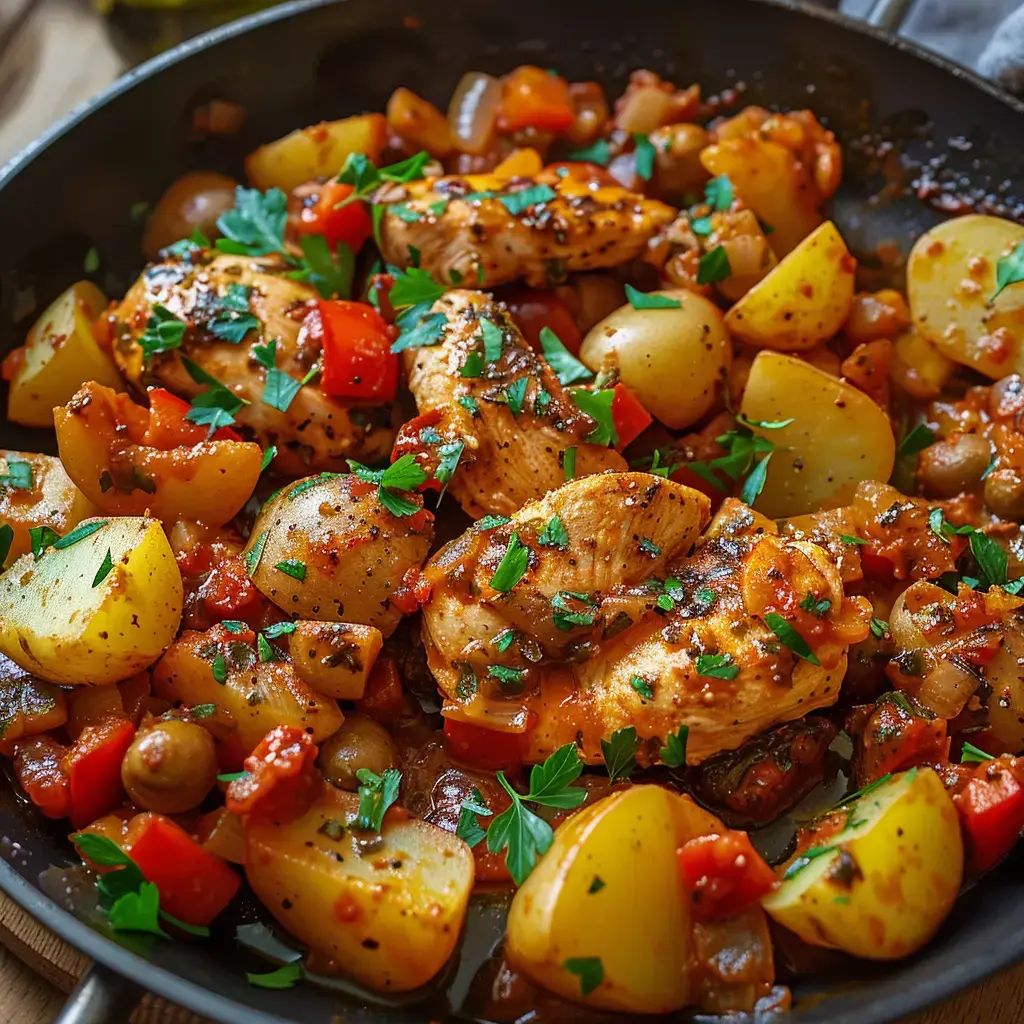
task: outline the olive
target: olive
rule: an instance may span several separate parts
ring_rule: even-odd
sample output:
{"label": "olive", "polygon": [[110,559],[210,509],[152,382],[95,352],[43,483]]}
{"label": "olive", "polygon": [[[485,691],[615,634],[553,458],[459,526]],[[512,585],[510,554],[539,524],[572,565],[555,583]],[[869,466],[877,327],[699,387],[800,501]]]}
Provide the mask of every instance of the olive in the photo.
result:
{"label": "olive", "polygon": [[137,734],[127,752],[121,766],[122,782],[132,801],[144,809],[163,814],[181,813],[198,806],[215,784],[218,769],[213,738],[207,730],[195,723],[172,719],[155,723]]}
{"label": "olive", "polygon": [[219,217],[234,206],[236,181],[218,173],[200,171],[186,174],[176,180],[163,194],[153,210],[147,223],[142,244],[143,254],[150,259],[155,259],[162,248],[189,237],[197,228],[210,238],[217,236],[216,223]]}
{"label": "olive", "polygon": [[984,500],[990,511],[1000,518],[1024,522],[1024,482],[1019,471],[1013,468],[996,469],[986,477],[984,491]]}
{"label": "olive", "polygon": [[397,749],[391,737],[383,727],[371,719],[360,714],[349,714],[340,729],[321,744],[317,763],[325,779],[339,788],[352,791],[358,790],[359,783],[355,775],[359,769],[366,768],[378,775],[386,769],[395,767],[398,758]]}
{"label": "olive", "polygon": [[990,445],[984,438],[976,434],[953,434],[949,438],[938,441],[922,451],[917,476],[920,484],[928,495],[939,497],[952,497],[966,490],[972,489],[981,479],[990,462]]}

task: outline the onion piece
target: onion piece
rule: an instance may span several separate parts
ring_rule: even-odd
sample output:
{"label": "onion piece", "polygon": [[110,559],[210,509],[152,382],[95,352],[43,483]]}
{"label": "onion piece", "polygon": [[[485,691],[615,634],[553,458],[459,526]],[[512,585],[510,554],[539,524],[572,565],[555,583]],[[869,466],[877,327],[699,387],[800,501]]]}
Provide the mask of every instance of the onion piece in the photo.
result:
{"label": "onion piece", "polygon": [[461,78],[450,101],[447,116],[456,147],[464,153],[475,154],[483,153],[491,140],[502,92],[501,82],[492,76],[477,72],[467,72]]}
{"label": "onion piece", "polygon": [[618,129],[633,133],[648,133],[660,127],[672,116],[672,95],[657,87],[645,86],[629,91],[621,100],[615,115],[615,124]]}

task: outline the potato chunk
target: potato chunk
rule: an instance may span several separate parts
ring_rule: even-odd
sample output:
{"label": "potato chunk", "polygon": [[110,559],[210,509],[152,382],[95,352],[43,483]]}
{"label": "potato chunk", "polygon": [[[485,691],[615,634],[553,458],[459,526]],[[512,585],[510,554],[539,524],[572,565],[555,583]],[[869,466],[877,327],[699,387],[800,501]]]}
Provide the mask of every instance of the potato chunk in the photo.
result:
{"label": "potato chunk", "polygon": [[726,314],[725,324],[733,336],[756,347],[787,351],[810,349],[837,334],[850,312],[854,293],[856,264],[834,224],[828,221],[809,235],[766,276],[749,290]]}
{"label": "potato chunk", "polygon": [[750,421],[777,422],[792,419],[792,423],[779,429],[754,429],[778,447],[771,457],[765,485],[755,504],[757,510],[775,519],[849,504],[858,484],[865,480],[889,480],[895,459],[895,441],[887,414],[864,393],[795,357],[763,350],[754,360],[742,400],[741,413]]}
{"label": "potato chunk", "polygon": [[288,932],[317,952],[335,961],[343,971],[376,991],[393,993],[418,988],[436,975],[452,955],[458,941],[474,879],[474,858],[468,846],[450,833],[417,818],[385,821],[380,845],[364,852],[359,844],[367,836],[347,826],[358,810],[359,797],[324,784],[318,799],[304,815],[286,824],[257,824],[247,819],[245,829],[247,879],[255,894]]}
{"label": "potato chunk", "polygon": [[94,380],[115,390],[124,391],[124,386],[112,356],[98,345],[91,331],[91,322],[107,307],[106,297],[89,281],[81,281],[67,289],[42,314],[29,333],[24,350],[24,355],[11,381],[8,399],[8,418],[14,422],[33,427],[51,427],[53,423],[53,408],[67,402],[85,380]]}
{"label": "potato chunk", "polygon": [[795,858],[784,873],[782,885],[762,902],[769,915],[812,945],[832,947],[865,959],[886,960],[908,956],[927,943],[950,911],[962,881],[963,847],[957,812],[938,775],[931,768],[914,768],[870,791],[846,809],[847,826],[813,848],[828,850],[812,858]]}
{"label": "potato chunk", "polygon": [[[100,685],[119,682],[153,663],[172,640],[180,622],[183,598],[181,576],[160,522],[143,518],[114,518],[107,520],[88,520],[38,557],[23,555],[0,578],[0,652],[43,680],[65,685]],[[104,575],[108,556],[111,565]]]}
{"label": "potato chunk", "polygon": [[291,658],[297,675],[321,693],[342,700],[359,700],[363,695],[369,675],[382,646],[382,634],[376,627],[345,623],[327,623],[309,621],[296,623],[290,643]]}
{"label": "potato chunk", "polygon": [[1018,284],[1010,285],[992,302],[997,286],[997,263],[1024,241],[1024,227],[993,216],[971,215],[945,221],[920,237],[911,252],[907,263],[907,289],[913,324],[923,337],[949,358],[976,370],[995,380],[1024,369],[1024,289]]}

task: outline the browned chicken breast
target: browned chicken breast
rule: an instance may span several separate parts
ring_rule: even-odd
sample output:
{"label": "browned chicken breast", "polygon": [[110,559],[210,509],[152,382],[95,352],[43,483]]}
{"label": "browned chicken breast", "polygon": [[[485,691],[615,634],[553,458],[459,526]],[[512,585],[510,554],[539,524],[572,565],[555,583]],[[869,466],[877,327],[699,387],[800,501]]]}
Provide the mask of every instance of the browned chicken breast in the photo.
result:
{"label": "browned chicken breast", "polygon": [[[487,514],[509,515],[564,482],[566,453],[574,448],[575,476],[627,468],[624,459],[611,448],[585,441],[596,425],[565,392],[546,362],[527,345],[505,306],[481,292],[457,290],[446,293],[433,307],[449,318],[441,344],[407,350],[404,354],[408,382],[421,416],[408,425],[395,450],[417,453],[425,468],[433,468],[444,444],[465,444],[449,489],[470,515],[477,517]],[[482,335],[486,321],[492,334],[501,333],[501,356],[488,362]]]}
{"label": "browned chicken breast", "polygon": [[420,252],[420,265],[438,281],[490,287],[521,278],[532,286],[545,286],[563,279],[567,271],[583,271],[617,266],[637,258],[657,229],[673,220],[674,212],[669,206],[617,187],[543,171],[537,178],[503,181],[486,176],[432,178],[380,190],[375,202],[387,205],[381,224],[382,253],[389,263],[405,267],[413,247]]}
{"label": "browned chicken breast", "polygon": [[[601,740],[627,725],[637,728],[642,763],[656,763],[666,737],[688,726],[687,762],[695,765],[715,753],[736,748],[755,733],[835,702],[845,670],[847,648],[867,635],[872,610],[864,599],[844,597],[840,575],[823,548],[779,537],[774,524],[734,500],[727,501],[692,556],[690,551],[708,517],[708,501],[701,493],[648,474],[625,473],[572,481],[512,516],[511,522],[488,531],[476,527],[437,553],[424,570],[432,595],[422,611],[429,664],[446,698],[445,714],[492,727],[526,733],[527,760],[538,763],[566,742],[575,742],[588,763],[602,762]],[[516,579],[507,566],[513,558],[522,572]]]}
{"label": "browned chicken breast", "polygon": [[[278,446],[277,469],[297,475],[319,470],[345,470],[347,457],[371,463],[386,458],[394,437],[391,407],[339,401],[324,394],[314,378],[299,389],[284,412],[262,399],[268,370],[256,357],[253,347],[276,339],[276,368],[299,382],[318,365],[322,355],[321,343],[300,325],[318,296],[309,284],[287,278],[285,264],[278,256],[252,257],[204,252],[191,262],[172,257],[148,267],[112,314],[115,332],[114,354],[124,376],[139,389],[154,383],[189,399],[207,389],[187,372],[182,355],[248,402],[236,415],[237,422],[253,431],[262,446]],[[218,318],[231,319],[222,302],[233,284],[249,288],[249,310],[260,322],[237,343],[219,338],[209,330]],[[146,358],[140,340],[158,305],[188,323],[181,347]]]}

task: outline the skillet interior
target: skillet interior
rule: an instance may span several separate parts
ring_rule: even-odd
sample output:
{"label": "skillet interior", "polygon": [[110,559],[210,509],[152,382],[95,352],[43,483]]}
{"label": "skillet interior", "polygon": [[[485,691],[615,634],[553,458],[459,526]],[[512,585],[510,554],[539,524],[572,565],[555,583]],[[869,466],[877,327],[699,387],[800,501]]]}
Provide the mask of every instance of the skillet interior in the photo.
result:
{"label": "skillet interior", "polygon": [[[93,105],[86,118],[73,117],[32,154],[0,173],[0,353],[21,342],[33,316],[24,309],[31,294],[41,306],[81,274],[83,255],[95,244],[101,256],[100,285],[117,295],[140,269],[139,228],[127,216],[131,203],[153,199],[184,170],[208,167],[239,175],[241,157],[255,145],[322,118],[382,107],[394,86],[404,84],[442,105],[465,68],[502,72],[524,61],[554,67],[571,79],[599,78],[614,95],[632,68],[649,67],[683,84],[700,80],[707,94],[746,82],[745,102],[815,109],[841,134],[849,161],[844,186],[835,203],[835,218],[853,247],[865,251],[884,240],[902,247],[941,216],[912,195],[878,198],[884,184],[870,155],[883,140],[917,160],[944,159],[935,174],[950,194],[993,195],[1007,214],[1020,216],[1021,161],[1013,156],[1023,109],[964,74],[866,30],[850,31],[839,17],[817,15],[781,0],[716,0],[715,4],[638,2],[614,7],[580,0],[517,0],[513,5],[419,0],[314,1],[287,5],[186,45],[138,70]],[[215,934],[216,960],[204,946],[121,936],[125,948],[106,941],[37,894],[41,870],[73,861],[58,829],[47,827],[5,791],[0,802],[0,886],[91,955],[177,1002],[219,1020],[249,1024],[281,1019],[318,1024],[343,1011],[345,1021],[407,1022],[456,1017],[472,974],[501,937],[501,913],[485,906],[471,915],[465,955],[449,989],[422,1005],[383,1011],[311,986],[285,993],[251,988],[242,971],[267,969],[234,945],[232,922]],[[961,900],[931,947],[893,970],[865,973],[863,981],[822,977],[793,987],[801,1001],[793,1021],[866,1024],[901,1017],[1024,956],[1024,855],[1016,856]],[[249,114],[241,135],[202,142],[187,141],[194,106],[215,96],[244,104]],[[0,433],[5,447],[52,451],[52,437],[4,423]]]}

